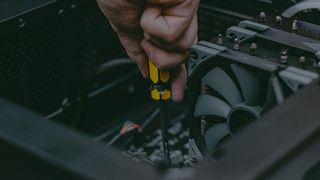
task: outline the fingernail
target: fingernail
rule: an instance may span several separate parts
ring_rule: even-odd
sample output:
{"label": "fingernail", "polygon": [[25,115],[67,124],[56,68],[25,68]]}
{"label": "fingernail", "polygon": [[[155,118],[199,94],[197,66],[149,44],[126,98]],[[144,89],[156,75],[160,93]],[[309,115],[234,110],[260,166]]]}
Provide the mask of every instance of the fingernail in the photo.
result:
{"label": "fingernail", "polygon": [[142,73],[143,78],[148,79],[148,70],[144,70]]}
{"label": "fingernail", "polygon": [[180,92],[173,92],[172,96],[172,100],[175,102],[181,102],[183,99],[184,95],[184,91]]}

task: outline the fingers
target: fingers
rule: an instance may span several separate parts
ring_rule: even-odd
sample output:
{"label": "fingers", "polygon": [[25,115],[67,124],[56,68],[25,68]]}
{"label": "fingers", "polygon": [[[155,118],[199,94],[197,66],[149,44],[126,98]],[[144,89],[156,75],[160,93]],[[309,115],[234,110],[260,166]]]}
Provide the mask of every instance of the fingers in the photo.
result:
{"label": "fingers", "polygon": [[192,45],[197,41],[197,33],[198,29],[197,22],[197,16],[194,16],[192,21],[189,27],[185,33],[177,41],[170,43],[169,43],[165,41],[160,38],[153,37],[149,34],[146,32],[144,32],[144,38],[148,41],[160,48],[163,49],[170,51],[183,52],[184,52]]}
{"label": "fingers", "polygon": [[118,36],[125,49],[130,59],[132,59],[137,65],[140,71],[144,78],[148,78],[148,59],[145,53],[140,44],[141,40],[141,38],[135,38],[129,37],[120,33],[118,33]]}
{"label": "fingers", "polygon": [[159,5],[146,5],[146,6],[140,21],[140,25],[144,31],[154,38],[159,38],[168,43],[172,43],[175,42],[183,36],[188,29],[194,18],[192,17],[196,16],[196,12],[198,7],[198,0],[184,0],[179,4],[172,7],[165,8]]}
{"label": "fingers", "polygon": [[198,26],[197,21],[197,11],[199,0],[185,0],[181,1],[175,0],[154,0],[153,3],[158,2],[158,3],[171,2],[180,2],[180,4],[167,8],[157,5],[147,5],[143,14],[141,18],[140,24],[144,32],[144,38],[153,44],[162,49],[169,51],[173,51],[182,53],[186,51],[194,42],[197,37]]}
{"label": "fingers", "polygon": [[183,63],[186,57],[186,53],[179,53],[172,51],[167,51],[160,48],[145,40],[143,40],[141,44],[142,47],[150,59],[158,68],[163,69],[169,69],[174,68]]}
{"label": "fingers", "polygon": [[187,73],[185,65],[181,65],[173,72],[172,87],[172,100],[177,102],[182,101],[184,96],[184,92],[187,80]]}
{"label": "fingers", "polygon": [[186,69],[183,63],[186,57],[186,51],[191,45],[197,41],[197,11],[200,0],[97,0],[100,8],[109,20],[113,28],[117,33],[130,58],[135,61],[141,72],[144,77],[148,78],[148,57],[159,69],[174,69],[172,72],[172,100],[177,101],[182,100],[187,77]]}
{"label": "fingers", "polygon": [[190,23],[190,19],[189,16],[174,16],[170,17],[164,16],[162,15],[163,11],[159,6],[155,6],[149,5],[151,6],[147,6],[141,18],[140,24],[143,30],[147,33],[153,37],[160,38],[167,42],[174,42],[180,38],[185,32]]}
{"label": "fingers", "polygon": [[185,44],[181,46],[186,46],[185,50],[180,49],[178,50],[177,51],[173,45],[167,45],[159,41],[153,41],[156,40],[151,38],[148,40],[144,39],[141,44],[142,47],[148,56],[152,61],[155,65],[161,69],[166,69],[173,68],[183,63],[186,58],[186,50],[192,45],[198,42],[198,37],[196,33],[195,34],[192,40],[190,39],[183,39],[177,43]]}

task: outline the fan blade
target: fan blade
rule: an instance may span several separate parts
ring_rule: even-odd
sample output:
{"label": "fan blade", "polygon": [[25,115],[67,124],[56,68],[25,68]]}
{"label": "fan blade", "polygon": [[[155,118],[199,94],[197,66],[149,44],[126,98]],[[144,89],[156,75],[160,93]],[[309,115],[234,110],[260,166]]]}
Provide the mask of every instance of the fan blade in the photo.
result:
{"label": "fan blade", "polygon": [[256,75],[250,71],[237,65],[233,64],[232,63],[231,68],[234,72],[238,80],[241,87],[241,88],[245,102],[248,105],[256,105],[259,103],[260,93],[260,82]]}
{"label": "fan blade", "polygon": [[217,124],[212,127],[205,133],[204,138],[205,144],[206,142],[207,149],[209,153],[213,153],[214,150],[219,142],[225,137],[229,134],[229,132],[226,124],[224,123],[220,123],[222,124]]}
{"label": "fan blade", "polygon": [[202,94],[198,97],[196,104],[194,115],[196,117],[198,117],[208,115],[218,116],[223,118],[227,118],[228,115],[231,110],[231,107],[225,102],[213,96]]}
{"label": "fan blade", "polygon": [[219,68],[215,68],[206,75],[202,80],[202,82],[210,87],[215,90],[224,97],[227,102],[233,106],[235,106],[239,104],[243,101],[240,93],[233,81],[223,69]]}
{"label": "fan blade", "polygon": [[259,119],[262,109],[260,106],[248,106],[244,104],[242,105],[240,105],[234,108],[230,116],[228,117],[227,122],[227,126],[229,131],[231,135],[235,135],[236,134],[243,129],[247,127],[252,123]]}
{"label": "fan blade", "polygon": [[271,109],[273,105],[274,106],[276,103],[276,97],[274,92],[272,83],[269,81],[267,96],[263,107],[263,112],[265,112]]}

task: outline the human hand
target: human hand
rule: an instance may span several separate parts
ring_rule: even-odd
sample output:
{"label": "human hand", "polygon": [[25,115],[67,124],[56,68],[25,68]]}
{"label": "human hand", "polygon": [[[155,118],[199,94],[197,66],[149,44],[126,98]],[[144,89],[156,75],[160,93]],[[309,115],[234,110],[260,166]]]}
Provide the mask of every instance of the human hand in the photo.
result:
{"label": "human hand", "polygon": [[199,0],[98,0],[98,3],[103,12],[109,20],[113,28],[117,33],[130,58],[134,60],[137,64],[144,77],[148,76],[148,56],[153,63],[161,69],[172,69],[172,97],[174,101],[178,101],[182,100],[187,77],[185,65],[183,63],[186,57],[187,48],[197,41],[197,11]]}
{"label": "human hand", "polygon": [[144,0],[97,0],[98,4],[100,8],[104,14],[108,19],[112,27],[116,32],[128,55],[132,60],[136,62],[143,76],[146,78],[148,77],[148,69],[147,58],[145,53],[141,46],[141,42],[143,38],[143,32],[139,24],[144,8]]}

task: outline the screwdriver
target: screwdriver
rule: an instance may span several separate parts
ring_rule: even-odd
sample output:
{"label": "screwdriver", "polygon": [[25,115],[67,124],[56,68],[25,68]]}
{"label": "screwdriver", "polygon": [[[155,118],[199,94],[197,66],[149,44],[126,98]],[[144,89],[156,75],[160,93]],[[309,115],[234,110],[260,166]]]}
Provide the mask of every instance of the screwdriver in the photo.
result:
{"label": "screwdriver", "polygon": [[160,119],[162,134],[163,151],[164,155],[164,161],[165,165],[170,166],[171,163],[169,146],[168,139],[168,134],[166,118],[166,103],[171,99],[170,78],[170,71],[168,70],[161,70],[156,67],[149,58],[149,77],[151,82],[150,91],[150,95],[152,99],[158,102],[158,104],[160,111]]}

